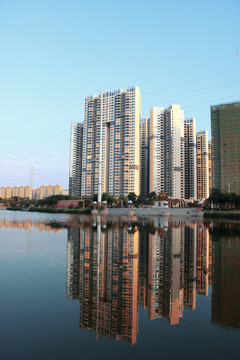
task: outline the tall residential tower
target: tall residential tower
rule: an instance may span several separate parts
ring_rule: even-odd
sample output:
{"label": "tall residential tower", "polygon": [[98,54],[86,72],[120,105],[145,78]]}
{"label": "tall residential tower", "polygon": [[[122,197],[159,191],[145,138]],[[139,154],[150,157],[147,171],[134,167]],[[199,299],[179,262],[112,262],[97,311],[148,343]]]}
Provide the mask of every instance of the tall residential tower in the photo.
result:
{"label": "tall residential tower", "polygon": [[122,195],[126,195],[131,192],[135,192],[139,196],[140,188],[140,89],[136,86],[132,86],[125,90],[119,89],[102,93],[97,96],[92,95],[85,98],[85,108],[83,138],[82,195],[91,195],[98,192],[99,166],[101,122],[102,122],[102,157],[101,176],[102,192],[106,192],[117,196]]}
{"label": "tall residential tower", "polygon": [[73,122],[71,126],[71,130],[70,151],[70,159],[69,182],[69,195],[74,196],[79,196],[81,195],[82,173],[82,162],[83,140],[83,124],[81,123]]}
{"label": "tall residential tower", "polygon": [[140,135],[141,139],[140,140],[141,152],[140,156],[141,156],[140,177],[140,192],[141,194],[145,194],[149,193],[149,118],[144,118],[141,120],[140,131]]}
{"label": "tall residential tower", "polygon": [[166,192],[170,197],[184,198],[185,194],[184,179],[185,176],[184,171],[184,112],[180,109],[180,105],[171,105],[166,109],[159,107],[153,107],[150,111],[150,125],[149,129],[150,143],[150,192],[154,191],[157,193]]}
{"label": "tall residential tower", "polygon": [[184,142],[185,164],[185,199],[197,199],[197,171],[196,148],[196,122],[195,118],[186,118],[184,121]]}
{"label": "tall residential tower", "polygon": [[240,102],[236,102],[234,103],[222,104],[211,107],[211,119],[212,141],[212,160],[213,182],[213,188],[218,188],[219,190],[240,193]]}

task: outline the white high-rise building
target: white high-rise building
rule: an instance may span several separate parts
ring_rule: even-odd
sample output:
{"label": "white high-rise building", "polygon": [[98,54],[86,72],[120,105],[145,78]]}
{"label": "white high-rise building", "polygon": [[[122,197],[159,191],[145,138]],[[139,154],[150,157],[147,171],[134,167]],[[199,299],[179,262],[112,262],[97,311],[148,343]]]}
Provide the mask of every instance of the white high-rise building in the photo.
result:
{"label": "white high-rise building", "polygon": [[102,119],[102,156],[101,179],[102,192],[106,192],[117,196],[122,195],[128,195],[131,191],[138,195],[140,191],[140,93],[138,86],[132,86],[125,90],[119,89],[102,93],[103,94],[89,96],[85,98],[85,106],[83,138],[82,195],[91,195],[98,192],[99,165],[100,143],[100,124]]}
{"label": "white high-rise building", "polygon": [[70,151],[70,158],[69,181],[69,194],[72,196],[79,196],[81,195],[82,173],[82,162],[83,140],[83,124],[81,123],[74,122],[71,124],[71,128]]}
{"label": "white high-rise building", "polygon": [[149,169],[150,167],[149,186],[149,193],[154,191],[158,194],[165,191],[165,109],[160,107],[152,107],[150,111],[149,139],[150,155],[150,161]]}
{"label": "white high-rise building", "polygon": [[184,135],[185,169],[185,199],[197,199],[197,169],[196,146],[196,122],[195,118],[186,118],[184,121]]}
{"label": "white high-rise building", "polygon": [[140,192],[141,194],[145,194],[149,193],[149,118],[144,118],[142,119],[141,120],[140,130],[141,136],[141,157],[140,176]]}
{"label": "white high-rise building", "polygon": [[184,198],[185,194],[184,179],[185,176],[184,171],[184,111],[180,109],[180,105],[170,105],[167,109],[156,107],[151,108],[150,113],[150,129],[149,133],[150,137],[150,192],[154,191],[157,193],[166,192],[168,196],[179,198]]}

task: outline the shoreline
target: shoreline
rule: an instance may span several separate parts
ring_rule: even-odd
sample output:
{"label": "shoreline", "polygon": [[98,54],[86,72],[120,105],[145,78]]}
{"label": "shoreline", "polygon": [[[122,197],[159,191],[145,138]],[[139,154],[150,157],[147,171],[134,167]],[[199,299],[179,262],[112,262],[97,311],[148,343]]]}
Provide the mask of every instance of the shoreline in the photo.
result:
{"label": "shoreline", "polygon": [[[189,218],[209,219],[209,220],[214,219],[240,220],[240,210],[230,211],[223,210],[219,211],[203,211],[202,209],[188,208],[169,208],[165,209],[153,208],[108,208],[104,211],[96,213],[101,216],[120,216],[153,217],[162,217]],[[1,208],[1,210],[32,212],[47,213],[65,214],[86,215],[91,215],[91,210],[87,208],[88,209],[67,209],[45,208],[33,208],[29,210],[23,209],[11,208]]]}

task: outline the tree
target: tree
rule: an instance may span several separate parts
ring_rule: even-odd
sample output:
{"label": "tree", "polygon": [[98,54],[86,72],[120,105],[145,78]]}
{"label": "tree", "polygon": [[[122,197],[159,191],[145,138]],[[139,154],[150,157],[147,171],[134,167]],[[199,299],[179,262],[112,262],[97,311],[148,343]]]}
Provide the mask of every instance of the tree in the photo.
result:
{"label": "tree", "polygon": [[137,202],[137,196],[134,192],[130,192],[127,197],[130,202],[131,200],[134,206],[135,206]]}

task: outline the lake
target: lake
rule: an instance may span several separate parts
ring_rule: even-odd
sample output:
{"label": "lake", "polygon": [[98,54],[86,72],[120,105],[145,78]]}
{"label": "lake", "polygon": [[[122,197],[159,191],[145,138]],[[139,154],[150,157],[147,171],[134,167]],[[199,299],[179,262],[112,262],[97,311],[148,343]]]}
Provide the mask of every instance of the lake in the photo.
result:
{"label": "lake", "polygon": [[73,215],[3,211],[0,214],[0,359],[71,359],[75,357],[90,359],[102,358],[107,359],[143,359],[147,357],[167,359],[240,359],[240,222],[191,220],[186,221],[159,217],[144,218],[110,217],[92,217]]}

